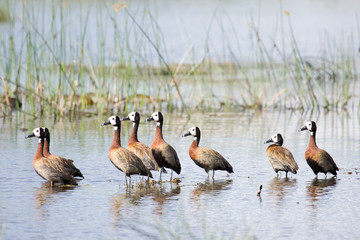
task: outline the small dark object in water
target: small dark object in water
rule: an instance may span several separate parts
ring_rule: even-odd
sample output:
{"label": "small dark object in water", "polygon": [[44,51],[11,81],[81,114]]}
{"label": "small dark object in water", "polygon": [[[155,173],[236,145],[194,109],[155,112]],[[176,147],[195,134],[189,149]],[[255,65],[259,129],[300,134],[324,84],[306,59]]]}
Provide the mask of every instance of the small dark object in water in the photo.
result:
{"label": "small dark object in water", "polygon": [[262,185],[261,184],[257,193],[257,196],[260,196],[261,194],[262,189]]}

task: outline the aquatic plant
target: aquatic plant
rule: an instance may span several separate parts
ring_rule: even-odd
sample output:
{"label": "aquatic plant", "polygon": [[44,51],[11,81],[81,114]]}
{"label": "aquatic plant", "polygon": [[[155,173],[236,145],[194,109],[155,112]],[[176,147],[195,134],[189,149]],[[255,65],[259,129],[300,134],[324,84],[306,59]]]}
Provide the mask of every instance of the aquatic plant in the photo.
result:
{"label": "aquatic plant", "polygon": [[[206,37],[201,50],[190,44],[179,63],[169,57],[164,35],[148,1],[139,6],[130,8],[125,4],[111,4],[104,2],[90,2],[85,8],[81,2],[77,4],[79,15],[74,18],[74,5],[65,1],[53,1],[42,4],[30,2],[7,1],[5,9],[6,22],[0,35],[0,75],[2,82],[0,112],[4,115],[10,114],[13,109],[20,109],[29,115],[44,114],[52,114],[56,116],[65,116],[77,114],[99,114],[134,109],[148,111],[158,110],[205,111],[211,110],[238,111],[247,109],[262,110],[271,108],[276,109],[294,109],[303,110],[324,108],[328,110],[341,109],[358,106],[359,98],[359,84],[357,80],[358,59],[356,49],[356,37],[352,35],[344,38],[340,43],[325,34],[323,48],[318,56],[303,56],[297,44],[296,32],[291,23],[291,13],[283,11],[281,1],[279,7],[281,37],[273,38],[263,36],[255,20],[251,17],[248,32],[252,45],[252,54],[245,63],[241,57],[241,46],[237,27],[226,14],[220,14],[221,2],[217,5],[204,33]],[[212,45],[210,31],[220,29],[224,48],[218,49]],[[234,46],[228,41],[230,37],[237,39],[238,44]],[[96,28],[96,36],[89,35],[89,28]],[[220,52],[221,58],[215,58],[211,52]],[[223,25],[231,25],[231,31],[225,29]],[[50,8],[50,13],[44,14]]]}

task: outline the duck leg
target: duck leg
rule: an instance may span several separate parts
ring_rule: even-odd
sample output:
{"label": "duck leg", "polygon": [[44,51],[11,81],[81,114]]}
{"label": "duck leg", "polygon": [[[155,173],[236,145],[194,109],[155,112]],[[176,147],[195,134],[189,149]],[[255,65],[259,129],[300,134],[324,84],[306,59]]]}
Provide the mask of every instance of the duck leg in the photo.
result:
{"label": "duck leg", "polygon": [[162,168],[160,168],[160,176],[159,181],[161,184],[161,178],[162,172]]}

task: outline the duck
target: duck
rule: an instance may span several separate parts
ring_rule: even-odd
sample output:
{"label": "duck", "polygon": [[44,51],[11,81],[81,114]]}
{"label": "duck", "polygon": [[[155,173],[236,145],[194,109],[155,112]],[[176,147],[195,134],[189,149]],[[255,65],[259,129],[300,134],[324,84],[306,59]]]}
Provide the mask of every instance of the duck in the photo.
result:
{"label": "duck", "polygon": [[183,133],[183,137],[192,136],[194,137],[193,141],[189,149],[189,154],[190,158],[194,161],[194,163],[205,170],[208,175],[210,170],[213,170],[213,174],[212,178],[214,179],[215,170],[223,170],[229,173],[233,173],[233,168],[231,165],[221,154],[214,150],[209,148],[199,147],[201,132],[198,127],[194,126],[189,129],[189,131],[184,134]]}
{"label": "duck", "polygon": [[55,161],[45,157],[43,153],[43,150],[45,134],[44,129],[39,127],[34,129],[31,134],[25,137],[25,139],[35,137],[39,138],[38,146],[33,161],[33,165],[34,169],[39,176],[46,180],[50,182],[51,188],[54,184],[65,185],[77,185],[76,180],[68,173],[63,165],[59,161]]}
{"label": "duck", "polygon": [[277,175],[279,171],[285,171],[286,173],[286,179],[288,172],[294,173],[292,174],[297,174],[297,171],[299,168],[292,154],[287,148],[283,147],[282,148],[283,143],[283,139],[282,134],[278,133],[274,135],[273,135],[270,139],[264,142],[264,144],[272,142],[275,143],[267,147],[266,152],[266,156],[271,165]]}
{"label": "duck", "polygon": [[64,170],[72,176],[75,177],[79,177],[83,179],[84,179],[84,177],[80,170],[74,165],[74,161],[70,159],[66,159],[60,156],[55,155],[50,153],[50,133],[48,128],[43,128],[45,136],[44,139],[43,154],[45,157],[54,161],[58,161],[58,164],[64,167],[62,169]]}
{"label": "duck", "polygon": [[130,112],[126,118],[121,119],[121,121],[125,121],[130,120],[133,122],[133,129],[131,133],[127,147],[128,151],[129,150],[139,157],[142,161],[147,169],[152,170],[159,170],[159,167],[153,156],[152,151],[150,147],[142,143],[138,140],[137,134],[140,121],[140,114],[137,112]]}
{"label": "duck", "polygon": [[339,170],[336,164],[330,154],[324,150],[319,148],[318,147],[316,143],[316,135],[317,127],[315,122],[313,121],[309,121],[300,129],[297,131],[303,131],[308,130],[310,133],[310,137],[308,145],[305,152],[305,158],[308,164],[313,171],[317,178],[319,172],[320,172],[324,173],[326,177],[328,172],[329,172],[335,176],[337,176],[337,171]]}
{"label": "duck", "polygon": [[127,181],[127,177],[129,177],[131,183],[131,175],[138,175],[147,176],[151,178],[153,177],[149,169],[147,169],[139,157],[138,157],[132,152],[127,149],[122,147],[121,144],[120,134],[121,128],[121,119],[117,116],[110,116],[106,122],[102,124],[102,126],[111,125],[114,127],[114,135],[112,143],[110,147],[109,153],[109,157],[114,166],[125,174],[125,180],[127,185],[128,185]]}
{"label": "duck", "polygon": [[151,148],[154,157],[160,169],[160,182],[161,180],[161,176],[163,167],[171,169],[171,174],[170,181],[172,181],[172,175],[174,170],[177,174],[181,174],[181,165],[176,150],[164,140],[162,132],[163,120],[163,116],[161,112],[155,112],[145,121],[156,121],[157,127],[156,126],[155,136]]}

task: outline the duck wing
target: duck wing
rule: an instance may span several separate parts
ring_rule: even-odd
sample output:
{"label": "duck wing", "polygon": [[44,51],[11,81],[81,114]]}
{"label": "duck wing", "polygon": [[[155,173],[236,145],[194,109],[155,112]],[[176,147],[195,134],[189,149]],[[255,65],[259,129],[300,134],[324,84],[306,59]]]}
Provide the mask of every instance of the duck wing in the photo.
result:
{"label": "duck wing", "polygon": [[35,170],[40,176],[46,180],[57,183],[64,184],[77,185],[77,183],[75,179],[69,174],[68,173],[63,171],[59,171],[58,163],[47,158],[43,157],[43,158],[37,160],[33,165],[33,166]]}

